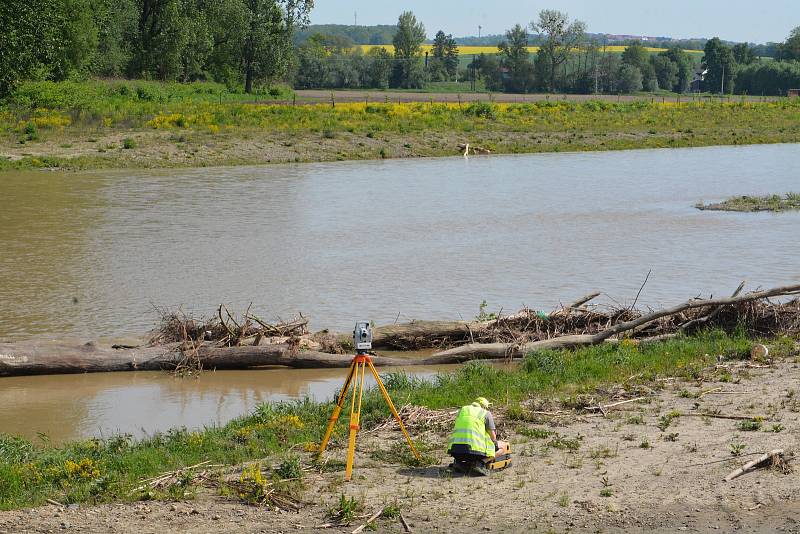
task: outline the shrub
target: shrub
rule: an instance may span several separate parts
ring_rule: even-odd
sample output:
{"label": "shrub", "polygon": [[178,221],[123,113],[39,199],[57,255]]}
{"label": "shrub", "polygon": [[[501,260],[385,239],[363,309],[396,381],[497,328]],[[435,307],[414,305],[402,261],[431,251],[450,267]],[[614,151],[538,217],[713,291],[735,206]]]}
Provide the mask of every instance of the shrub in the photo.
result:
{"label": "shrub", "polygon": [[136,143],[134,139],[130,138],[125,138],[123,141],[123,148],[126,149],[132,149],[136,147]]}
{"label": "shrub", "polygon": [[473,102],[464,109],[464,114],[470,116],[479,117],[489,119],[496,119],[495,106],[488,102]]}
{"label": "shrub", "polygon": [[275,469],[275,473],[282,479],[302,479],[303,475],[302,466],[299,456],[292,456],[282,461],[280,465]]}
{"label": "shrub", "polygon": [[744,431],[757,431],[761,429],[762,423],[757,420],[742,420],[737,426],[739,430]]}

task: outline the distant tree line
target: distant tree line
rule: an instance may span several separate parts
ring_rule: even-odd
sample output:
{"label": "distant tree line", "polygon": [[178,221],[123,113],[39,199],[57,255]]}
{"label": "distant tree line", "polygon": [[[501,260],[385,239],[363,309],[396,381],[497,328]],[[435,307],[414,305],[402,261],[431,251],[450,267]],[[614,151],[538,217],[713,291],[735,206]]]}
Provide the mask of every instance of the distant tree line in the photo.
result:
{"label": "distant tree line", "polygon": [[[525,27],[518,24],[506,32],[505,38],[498,46],[499,55],[481,54],[470,65],[471,73],[484,80],[488,90],[511,92],[528,92],[537,91],[583,93],[627,93],[645,90],[652,91],[660,89],[685,93],[691,83],[696,65],[690,55],[680,48],[674,47],[657,54],[652,54],[639,42],[634,42],[621,54],[607,52],[605,47],[587,38],[584,22],[570,20],[566,14],[552,10],[543,10],[536,21]],[[533,55],[527,50],[532,44],[530,30],[536,34],[538,51]]]}
{"label": "distant tree line", "polygon": [[176,81],[210,80],[243,85],[249,93],[257,82],[284,77],[292,66],[292,38],[295,31],[307,25],[314,0],[3,0],[0,10],[0,97],[10,92],[21,79],[62,80],[75,76],[119,76]]}
{"label": "distant tree line", "polygon": [[[800,88],[800,28],[794,29],[785,42],[775,45],[775,59],[760,58],[757,48],[745,43],[730,45],[715,37],[705,42],[701,64],[682,48],[676,46],[653,55],[641,42],[631,42],[621,55],[606,53],[597,43],[586,38],[585,25],[578,21],[572,23],[564,13],[545,9],[528,28],[518,25],[507,31],[504,39],[498,46],[498,55],[479,55],[470,65],[471,74],[484,80],[487,90],[510,92],[554,91],[579,93],[633,93],[641,91],[654,92],[660,90],[682,93],[690,90],[758,95],[786,95],[789,88]],[[535,55],[528,53],[528,47],[534,45],[528,30],[535,33],[539,50]]]}
{"label": "distant tree line", "polygon": [[[597,36],[586,33],[586,25],[556,10],[544,10],[528,26],[514,25],[497,44],[497,53],[475,56],[469,64],[459,61],[459,40],[441,30],[435,35],[430,52],[422,52],[427,38],[425,28],[412,12],[401,13],[396,26],[319,26],[308,29],[309,15],[315,0],[3,0],[0,5],[0,98],[10,93],[21,80],[62,80],[79,77],[121,77],[176,81],[212,80],[250,92],[261,83],[283,80],[299,88],[423,88],[427,82],[482,81],[489,91],[523,92],[620,93],[660,90],[678,92],[699,89],[711,92],[782,95],[790,88],[800,87],[800,28],[794,29],[785,42],[758,46],[726,43],[717,38],[705,41],[701,69],[696,58],[682,49],[699,43],[688,40],[654,55],[639,42],[630,42],[622,55],[608,52]],[[390,40],[393,50],[375,47],[365,53],[355,43],[382,44]],[[762,58],[766,46],[775,59]],[[540,47],[534,55],[528,46]]]}
{"label": "distant tree line", "polygon": [[339,25],[330,24],[326,25],[311,25],[297,32],[295,36],[295,44],[299,45],[316,35],[322,35],[340,38],[344,42],[350,43],[350,46],[357,45],[377,45],[391,43],[397,30],[395,25],[356,26],[352,25]]}
{"label": "distant tree line", "polygon": [[313,34],[298,49],[298,65],[295,88],[422,88],[426,82],[455,80],[458,74],[459,57],[458,48],[452,36],[440,31],[436,34],[431,52],[423,59],[422,46],[426,39],[426,32],[424,27],[410,11],[400,15],[392,38],[393,52],[381,47],[373,47],[366,54],[358,47],[354,47],[339,35]]}
{"label": "distant tree line", "polygon": [[704,51],[703,66],[705,70],[703,85],[705,90],[713,93],[763,95],[786,95],[789,89],[800,88],[800,27],[796,27],[790,34],[785,42],[776,45],[774,59],[760,59],[756,49],[746,44],[729,45],[716,38],[708,41]]}

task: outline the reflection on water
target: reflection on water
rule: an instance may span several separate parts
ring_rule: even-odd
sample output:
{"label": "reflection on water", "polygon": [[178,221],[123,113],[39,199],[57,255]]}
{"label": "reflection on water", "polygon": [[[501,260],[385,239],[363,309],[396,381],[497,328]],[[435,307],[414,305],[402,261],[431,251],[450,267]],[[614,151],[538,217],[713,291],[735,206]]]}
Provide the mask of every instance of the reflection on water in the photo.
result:
{"label": "reflection on water", "polygon": [[0,338],[45,335],[94,337],[141,333],[155,323],[154,304],[208,314],[222,301],[241,311],[250,304],[263,317],[309,313],[314,326],[346,330],[361,316],[383,324],[399,318],[470,318],[484,298],[492,309],[549,308],[598,288],[617,300],[632,300],[646,272],[654,270],[640,301],[657,307],[699,293],[729,293],[743,278],[763,285],[797,282],[800,214],[742,214],[699,212],[692,205],[737,194],[761,194],[796,190],[800,167],[800,145],[760,146],[418,160],[289,165],[238,168],[72,174],[2,174],[0,189]]}
{"label": "reflection on water", "polygon": [[[346,375],[346,369],[306,370],[271,369],[267,370],[206,372],[197,379],[177,379],[167,373],[151,372],[117,373],[3,378],[0,384],[0,432],[35,437],[42,432],[55,442],[84,437],[129,433],[139,437],[175,427],[199,428],[205,425],[221,424],[251,411],[260,403],[271,401],[286,401],[308,397],[317,400],[330,400],[341,387]],[[420,377],[428,378],[450,367],[409,367],[408,372]],[[373,386],[374,382],[368,375],[365,383]]]}

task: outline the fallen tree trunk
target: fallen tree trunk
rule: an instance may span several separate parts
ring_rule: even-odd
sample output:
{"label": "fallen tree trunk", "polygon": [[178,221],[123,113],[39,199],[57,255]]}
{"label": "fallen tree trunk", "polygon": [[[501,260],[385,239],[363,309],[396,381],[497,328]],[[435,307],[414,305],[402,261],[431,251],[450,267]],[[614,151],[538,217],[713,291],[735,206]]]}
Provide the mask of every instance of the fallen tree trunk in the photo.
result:
{"label": "fallen tree trunk", "polygon": [[528,353],[552,349],[569,349],[599,344],[614,336],[633,330],[664,317],[677,314],[687,310],[704,307],[718,307],[745,303],[772,297],[794,295],[800,293],[800,285],[791,285],[726,298],[703,300],[693,299],[677,306],[647,314],[633,320],[619,323],[595,334],[571,335],[521,344],[505,343],[470,344],[434,354],[434,357],[452,357],[472,359],[483,358],[506,358],[520,356]]}
{"label": "fallen tree trunk", "polygon": [[[119,350],[98,346],[92,343],[76,345],[24,342],[0,344],[0,376],[18,376],[52,374],[66,374],[100,372],[173,370],[185,359],[177,344],[165,346]],[[353,357],[312,351],[303,351],[290,344],[228,347],[201,346],[197,348],[196,361],[206,370],[244,369],[268,366],[284,366],[294,368],[347,368]],[[420,365],[421,360],[411,360],[374,356],[373,361],[377,367]]]}
{"label": "fallen tree trunk", "polygon": [[[530,310],[525,310],[519,313],[484,321],[413,321],[406,323],[376,327],[373,332],[373,346],[377,349],[404,350],[425,348],[469,342],[473,336],[486,332],[530,315]],[[583,306],[600,295],[599,291],[580,298],[574,302],[549,314],[551,318],[569,314]],[[338,334],[340,344],[349,343],[352,339],[351,334]]]}
{"label": "fallen tree trunk", "polygon": [[[178,345],[118,350],[98,346],[92,343],[82,345],[27,343],[0,344],[0,376],[22,376],[132,371],[174,370],[184,362],[184,354],[178,350]],[[217,347],[210,345],[199,346],[194,360],[203,370],[235,370],[274,366],[280,366],[301,369],[348,368],[352,362],[352,355],[339,355],[307,350],[297,350],[296,346],[288,344],[227,347]],[[375,367],[398,367],[457,364],[473,359],[494,359],[491,354],[473,358],[462,355],[442,355],[421,359],[394,358],[377,355],[371,356]]]}
{"label": "fallen tree trunk", "polygon": [[[261,344],[254,346],[224,346],[192,341],[192,347],[185,352],[181,350],[182,345],[173,343],[150,347],[119,350],[94,344],[73,345],[36,342],[0,343],[0,376],[11,376],[143,370],[173,370],[186,363],[188,353],[192,364],[202,369],[244,369],[268,366],[283,366],[295,368],[347,368],[351,362],[351,356],[299,349],[298,343]],[[679,314],[687,310],[708,307],[712,309],[755,301],[772,297],[800,294],[800,285],[792,285],[723,299],[691,300],[678,306],[616,323],[596,333],[567,335],[525,343],[471,343],[421,359],[390,358],[375,356],[372,361],[379,367],[456,364],[472,360],[500,360],[548,349],[567,349],[616,341],[615,336],[631,331],[664,317]],[[407,341],[417,336],[445,335],[470,340],[474,329],[502,326],[508,317],[495,320],[475,323],[457,322],[420,321],[376,329],[377,345]],[[577,303],[554,312],[550,317],[576,309],[596,295],[589,295]],[[677,334],[671,332],[639,340],[645,342],[667,339]],[[529,320],[532,312],[524,311],[522,320]],[[791,307],[792,318],[796,318],[798,312]]]}
{"label": "fallen tree trunk", "polygon": [[[469,338],[470,323],[465,321],[413,321],[409,323],[376,327],[373,332],[373,346],[377,349],[399,349],[403,350],[419,348],[420,346],[429,347],[433,344],[437,344]],[[352,335],[348,336],[347,341],[352,341]]]}

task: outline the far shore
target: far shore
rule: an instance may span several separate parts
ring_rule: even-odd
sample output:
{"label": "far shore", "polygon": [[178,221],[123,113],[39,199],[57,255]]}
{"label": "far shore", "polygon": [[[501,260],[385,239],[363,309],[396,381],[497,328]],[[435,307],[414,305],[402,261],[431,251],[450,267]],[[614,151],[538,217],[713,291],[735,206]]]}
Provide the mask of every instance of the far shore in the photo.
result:
{"label": "far shore", "polygon": [[145,103],[122,101],[75,104],[79,108],[39,109],[32,113],[8,114],[5,133],[0,134],[0,172],[32,169],[73,170],[128,168],[176,168],[433,157],[462,155],[466,144],[471,145],[470,155],[541,153],[784,143],[800,143],[800,100],[752,101],[703,101],[679,98],[566,100],[542,99],[515,103],[480,101],[383,102],[374,94],[361,101],[306,105],[224,102]]}
{"label": "far shore", "polygon": [[[67,133],[57,135],[36,145],[22,148],[0,144],[0,172],[28,170],[72,171],[114,169],[157,169],[240,166],[274,164],[399,159],[458,156],[463,155],[462,143],[481,148],[492,146],[488,154],[470,154],[476,157],[489,157],[493,155],[611,151],[648,149],[795,143],[800,142],[800,132],[776,132],[749,139],[743,143],[736,131],[716,132],[700,137],[678,133],[582,134],[578,141],[566,133],[529,134],[522,132],[502,132],[484,133],[471,138],[455,133],[427,132],[408,134],[385,133],[378,139],[364,139],[353,133],[342,133],[330,139],[313,133],[287,135],[275,132],[235,133],[214,135],[202,132],[179,134],[148,130],[132,130],[123,133],[113,132],[89,138],[69,137]],[[136,149],[123,148],[124,139],[135,139]]]}

